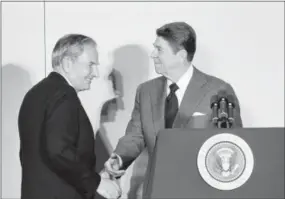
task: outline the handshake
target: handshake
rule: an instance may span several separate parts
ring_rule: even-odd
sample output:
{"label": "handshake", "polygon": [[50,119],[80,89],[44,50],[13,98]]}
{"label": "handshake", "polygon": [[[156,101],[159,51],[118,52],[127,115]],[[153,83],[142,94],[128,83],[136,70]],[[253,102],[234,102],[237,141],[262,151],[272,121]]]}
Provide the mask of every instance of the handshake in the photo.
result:
{"label": "handshake", "polygon": [[122,193],[122,191],[119,183],[117,179],[115,178],[122,176],[125,172],[125,170],[120,170],[121,165],[122,167],[122,162],[119,156],[115,154],[111,154],[110,158],[106,161],[104,165],[104,169],[100,172],[101,180],[101,181],[97,189],[97,193],[104,197],[108,199],[117,199],[121,197]]}

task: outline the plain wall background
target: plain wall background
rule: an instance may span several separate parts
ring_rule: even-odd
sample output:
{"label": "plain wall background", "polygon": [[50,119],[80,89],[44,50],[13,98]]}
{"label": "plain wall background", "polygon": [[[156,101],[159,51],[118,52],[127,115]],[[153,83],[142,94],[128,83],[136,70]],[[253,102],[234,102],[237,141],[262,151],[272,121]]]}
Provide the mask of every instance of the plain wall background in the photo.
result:
{"label": "plain wall background", "polygon": [[2,198],[20,198],[21,168],[19,158],[19,140],[17,120],[19,108],[25,94],[32,86],[45,77],[45,64],[44,41],[44,26],[43,3],[12,3],[2,2],[2,74],[1,78],[2,84],[2,124],[1,128],[2,138],[2,193]]}
{"label": "plain wall background", "polygon": [[[101,67],[113,67],[122,75],[123,85],[123,96],[124,108],[118,111],[114,122],[105,123],[103,126],[106,131],[106,140],[110,153],[116,145],[119,138],[123,135],[133,107],[135,90],[140,83],[157,76],[150,55],[155,37],[155,30],[166,23],[174,21],[184,21],[190,24],[196,31],[198,40],[196,53],[193,63],[200,70],[228,81],[233,86],[240,101],[242,118],[245,127],[284,127],[284,2],[275,3],[265,2],[158,2],[91,2],[87,3],[45,2],[45,30],[44,26],[44,3],[40,2],[21,3],[3,2],[2,7],[2,110],[2,198],[20,198],[21,173],[18,153],[19,149],[19,141],[17,127],[17,116],[20,104],[26,91],[51,71],[51,53],[56,41],[66,33],[80,33],[90,36],[95,39],[99,46],[99,56]],[[102,88],[99,81],[92,83],[92,90],[79,94],[95,130],[99,127],[99,117],[98,113],[104,100],[102,92],[109,92],[109,88]],[[132,166],[121,180],[125,194],[130,190],[130,180],[134,170]],[[46,37],[44,42],[44,29]],[[140,175],[136,171],[134,175]]]}

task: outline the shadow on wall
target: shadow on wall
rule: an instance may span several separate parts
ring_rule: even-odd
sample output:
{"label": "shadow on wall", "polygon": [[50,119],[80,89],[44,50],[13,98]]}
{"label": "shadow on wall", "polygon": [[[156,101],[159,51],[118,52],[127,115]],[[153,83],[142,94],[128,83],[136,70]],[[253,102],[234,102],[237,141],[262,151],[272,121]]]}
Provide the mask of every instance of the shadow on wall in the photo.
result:
{"label": "shadow on wall", "polygon": [[[111,136],[120,131],[124,135],[127,124],[131,118],[130,117],[133,109],[136,89],[140,83],[147,81],[149,74],[149,55],[140,45],[125,45],[113,51],[113,61],[112,65],[113,71],[110,76],[113,81],[113,87],[118,97],[115,99],[111,99],[104,104],[101,113],[101,125],[100,132],[96,136],[96,149],[97,164],[96,168],[98,172],[103,168],[104,162],[108,159],[110,154],[114,150],[110,143],[109,139],[115,139]],[[147,156],[142,155],[135,161],[131,180],[131,184],[129,198],[135,198],[136,192],[144,177],[144,167],[146,167],[147,161]],[[108,134],[112,137],[107,138],[106,131],[110,131]],[[104,123],[110,123],[106,126],[107,129],[102,125]],[[117,138],[122,136],[113,136]],[[103,197],[97,196],[98,199]]]}
{"label": "shadow on wall", "polygon": [[113,68],[121,73],[123,78],[123,91],[127,92],[123,95],[124,102],[129,101],[133,102],[131,104],[135,103],[134,102],[134,96],[137,86],[141,83],[147,80],[149,75],[149,57],[148,53],[144,50],[144,48],[138,45],[127,45],[116,49],[113,53]]}
{"label": "shadow on wall", "polygon": [[29,73],[21,67],[12,64],[8,64],[2,67],[2,130],[2,157],[3,165],[2,163],[3,195],[1,196],[8,197],[20,197],[21,173],[21,169],[19,157],[19,145],[18,122],[18,112],[24,96],[26,93],[32,86]]}
{"label": "shadow on wall", "polygon": [[[125,128],[130,119],[131,114],[133,109],[135,96],[137,87],[142,83],[148,80],[149,76],[149,62],[150,56],[144,48],[138,45],[128,45],[117,49],[114,52],[114,59],[113,68],[121,72],[124,81],[123,86],[123,90],[126,92],[123,96],[123,100],[125,104],[125,110],[120,119],[118,125],[124,125],[123,132],[125,132]],[[135,161],[133,166],[133,170],[130,181],[130,187],[128,197],[133,199],[136,198],[137,193],[140,186],[144,178],[146,165],[147,165],[147,154],[145,150]]]}
{"label": "shadow on wall", "polygon": [[122,76],[119,71],[113,69],[109,77],[112,83],[115,94],[116,93],[117,97],[109,100],[104,103],[100,114],[100,128],[97,133],[96,136],[95,144],[96,162],[96,171],[99,172],[103,169],[105,163],[113,150],[113,148],[110,143],[110,142],[107,137],[106,130],[103,124],[109,122],[115,122],[117,112],[124,109],[124,104],[122,98],[123,89],[122,82]]}
{"label": "shadow on wall", "polygon": [[[100,119],[100,128],[97,133],[96,136],[95,144],[96,164],[96,170],[98,173],[104,168],[104,164],[108,159],[113,150],[113,148],[111,145],[109,139],[108,141],[106,130],[103,124],[106,123],[111,122],[115,122],[117,112],[124,109],[124,104],[122,99],[123,91],[123,87],[122,76],[120,72],[114,69],[113,69],[110,75],[109,74],[109,79],[111,80],[116,97],[105,102],[101,110]],[[103,199],[103,197],[97,194],[96,194],[95,198],[98,199]]]}

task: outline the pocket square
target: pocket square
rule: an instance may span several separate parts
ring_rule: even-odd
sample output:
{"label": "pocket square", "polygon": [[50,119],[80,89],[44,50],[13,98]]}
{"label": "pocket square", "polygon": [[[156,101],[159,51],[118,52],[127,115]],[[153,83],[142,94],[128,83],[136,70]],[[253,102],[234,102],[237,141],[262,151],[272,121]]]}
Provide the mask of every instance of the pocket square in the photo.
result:
{"label": "pocket square", "polygon": [[205,113],[197,112],[195,112],[195,114],[194,112],[192,116],[202,116],[207,115]]}

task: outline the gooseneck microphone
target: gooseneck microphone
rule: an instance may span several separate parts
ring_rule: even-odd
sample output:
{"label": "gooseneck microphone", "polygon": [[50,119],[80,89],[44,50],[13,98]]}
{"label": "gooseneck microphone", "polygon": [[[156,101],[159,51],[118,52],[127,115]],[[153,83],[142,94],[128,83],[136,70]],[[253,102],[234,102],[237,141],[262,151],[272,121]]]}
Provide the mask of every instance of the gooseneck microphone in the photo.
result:
{"label": "gooseneck microphone", "polygon": [[228,104],[229,100],[228,99],[228,95],[226,91],[224,90],[222,90],[218,92],[219,103],[218,120],[217,127],[220,128],[230,128],[231,126],[230,119],[229,121]]}
{"label": "gooseneck microphone", "polygon": [[231,124],[233,124],[235,121],[233,113],[235,106],[234,100],[234,96],[232,95],[228,95],[228,118]]}
{"label": "gooseneck microphone", "polygon": [[231,128],[234,124],[235,120],[234,117],[235,99],[233,95],[228,95],[226,91],[225,90],[221,90],[215,95],[214,95],[211,97],[210,106],[212,110],[212,120],[211,120],[215,127],[220,128]]}
{"label": "gooseneck microphone", "polygon": [[227,95],[226,91],[220,91],[218,92],[219,104],[219,117],[220,119],[227,118],[228,118],[228,112],[227,108],[228,102]]}
{"label": "gooseneck microphone", "polygon": [[218,116],[218,110],[219,106],[218,101],[218,95],[214,95],[211,97],[210,106],[212,110],[212,123],[214,123],[216,125],[218,121],[219,117]]}

